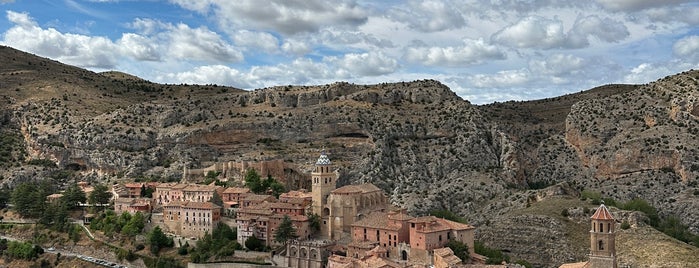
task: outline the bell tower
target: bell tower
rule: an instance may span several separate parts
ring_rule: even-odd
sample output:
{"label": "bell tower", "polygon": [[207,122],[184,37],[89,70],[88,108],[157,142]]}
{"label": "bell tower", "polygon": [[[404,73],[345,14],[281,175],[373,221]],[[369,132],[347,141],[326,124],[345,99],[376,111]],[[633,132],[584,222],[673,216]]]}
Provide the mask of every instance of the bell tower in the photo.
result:
{"label": "bell tower", "polygon": [[617,268],[615,245],[615,220],[604,204],[601,204],[591,218],[591,225],[590,236],[591,248],[589,264],[590,264],[589,268]]}
{"label": "bell tower", "polygon": [[323,149],[320,155],[311,174],[312,178],[312,212],[324,218],[329,214],[327,209],[325,209],[327,198],[331,192],[336,188],[336,176],[332,167],[332,163]]}

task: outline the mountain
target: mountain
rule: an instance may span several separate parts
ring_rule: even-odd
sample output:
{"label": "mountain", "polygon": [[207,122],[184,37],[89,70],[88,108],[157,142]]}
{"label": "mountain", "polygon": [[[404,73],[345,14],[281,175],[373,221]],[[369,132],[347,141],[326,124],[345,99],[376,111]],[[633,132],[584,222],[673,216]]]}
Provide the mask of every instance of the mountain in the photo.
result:
{"label": "mountain", "polygon": [[[699,208],[697,196],[699,109],[698,71],[688,71],[644,85],[608,85],[569,95],[537,101],[496,103],[479,107],[463,100],[442,83],[432,80],[364,85],[341,82],[316,86],[280,86],[249,91],[216,85],[179,85],[157,84],[120,72],[95,73],[6,47],[0,47],[0,167],[0,184],[13,184],[38,178],[49,178],[65,183],[78,177],[93,181],[122,181],[142,177],[164,180],[181,180],[185,168],[196,169],[227,161],[282,160],[308,172],[320,151],[325,149],[339,169],[341,184],[372,182],[387,192],[392,203],[406,207],[412,214],[424,214],[435,209],[450,209],[478,227],[477,239],[542,267],[556,267],[561,263],[586,258],[588,241],[585,232],[590,204],[579,200],[583,190],[622,202],[641,197],[660,209],[660,215],[676,215],[696,233],[699,229]],[[633,257],[629,263],[644,267],[648,258]],[[553,251],[543,252],[532,247],[531,240]],[[561,210],[571,211],[574,216],[562,217]],[[648,228],[640,223],[634,230]],[[540,235],[548,230],[557,235]]]}

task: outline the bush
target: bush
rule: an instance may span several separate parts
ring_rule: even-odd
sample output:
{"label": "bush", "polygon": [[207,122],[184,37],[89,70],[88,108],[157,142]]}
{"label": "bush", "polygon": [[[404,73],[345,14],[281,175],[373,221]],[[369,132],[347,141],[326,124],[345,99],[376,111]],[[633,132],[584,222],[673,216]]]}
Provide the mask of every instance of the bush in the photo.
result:
{"label": "bush", "polygon": [[567,209],[563,209],[561,212],[561,216],[565,217],[569,217],[570,215],[568,209],[566,208]]}
{"label": "bush", "polygon": [[144,249],[145,247],[146,246],[142,244],[138,244],[137,246],[136,244],[136,250],[139,251]]}
{"label": "bush", "polygon": [[626,230],[630,228],[631,227],[629,223],[630,222],[624,221],[621,224],[621,229]]}

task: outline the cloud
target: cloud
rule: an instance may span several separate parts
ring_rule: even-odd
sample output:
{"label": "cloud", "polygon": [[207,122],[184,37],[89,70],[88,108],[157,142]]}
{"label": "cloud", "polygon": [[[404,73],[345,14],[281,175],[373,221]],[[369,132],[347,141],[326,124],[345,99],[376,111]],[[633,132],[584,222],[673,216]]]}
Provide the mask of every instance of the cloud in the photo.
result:
{"label": "cloud", "polygon": [[338,67],[337,73],[339,77],[370,76],[376,76],[394,72],[398,68],[398,64],[395,59],[391,58],[380,52],[372,52],[368,53],[363,53],[359,54],[353,53],[346,54],[342,58],[330,57],[324,60]]}
{"label": "cloud", "polygon": [[601,18],[595,15],[578,18],[570,31],[566,33],[563,28],[563,22],[558,19],[548,19],[536,16],[530,16],[502,29],[494,34],[491,38],[493,42],[513,47],[522,48],[535,48],[544,49],[565,48],[569,49],[574,48],[583,48],[589,46],[589,37],[595,37],[601,41],[610,42],[616,42],[624,39],[630,35],[630,34],[623,22],[618,21],[607,18]]}
{"label": "cloud", "polygon": [[492,36],[492,40],[496,43],[519,48],[544,48],[544,49],[561,47],[565,44],[566,36],[563,30],[563,26],[560,20],[553,20],[535,16],[529,16],[497,32]]}
{"label": "cloud", "polygon": [[477,64],[487,60],[498,60],[505,59],[506,54],[495,45],[488,44],[482,39],[473,40],[471,39],[465,39],[463,45],[456,47],[452,46],[446,47],[428,47],[424,46],[412,47],[407,47],[405,56],[409,61],[418,62],[425,65],[440,66],[459,66]]}
{"label": "cloud", "polygon": [[13,0],[0,0],[0,4],[5,4],[12,3],[15,1]]}
{"label": "cloud", "polygon": [[561,76],[564,75],[573,75],[586,66],[586,63],[584,59],[573,55],[567,54],[555,54],[550,56],[545,60],[536,60],[530,61],[529,65],[529,69],[534,73],[545,75]]}
{"label": "cloud", "polygon": [[305,42],[299,40],[287,39],[283,45],[281,47],[282,51],[283,51],[288,54],[299,55],[303,55],[308,53],[312,51],[309,45]]}
{"label": "cloud", "polygon": [[168,34],[170,40],[168,54],[179,59],[197,60],[215,62],[238,62],[243,60],[243,54],[231,45],[224,41],[220,35],[204,27],[192,28],[185,24],[181,23],[173,26]]}
{"label": "cloud", "polygon": [[406,23],[411,28],[426,32],[432,32],[453,29],[458,29],[466,25],[466,21],[463,16],[456,7],[460,4],[454,3],[445,3],[445,1],[435,0],[424,0],[418,1],[414,0],[409,2],[405,7],[397,5],[389,11],[388,16],[395,20]]}
{"label": "cloud", "polygon": [[239,0],[235,1],[219,0],[204,0],[200,1],[190,0],[170,0],[182,7],[205,14],[212,11],[215,15],[221,29],[250,29],[266,31],[273,31],[284,34],[291,35],[304,32],[316,32],[322,28],[328,28],[348,26],[352,27],[365,23],[368,15],[366,11],[354,2],[350,0],[340,1],[312,0],[276,0],[266,1],[262,7],[260,1],[250,0]]}
{"label": "cloud", "polygon": [[688,36],[681,39],[676,42],[673,46],[673,53],[678,57],[688,58],[693,59],[699,59],[699,36],[694,35],[692,36]]}
{"label": "cloud", "polygon": [[500,71],[496,73],[492,74],[478,74],[470,76],[467,78],[470,83],[473,87],[482,88],[499,88],[516,87],[521,86],[525,84],[530,81],[530,77],[531,75],[529,71],[525,69],[521,69],[517,70],[508,70]]}
{"label": "cloud", "polygon": [[55,59],[65,63],[71,64],[83,67],[106,68],[113,68],[116,64],[117,58],[113,51],[118,51],[118,47],[109,39],[102,37],[94,37],[82,35],[61,33],[52,28],[46,29],[40,28],[36,22],[30,17],[28,13],[19,13],[12,11],[7,11],[7,17],[9,21],[16,25],[5,32],[3,43],[13,47]]}
{"label": "cloud", "polygon": [[685,23],[689,25],[695,25],[699,24],[699,7],[695,6],[672,6],[668,7],[664,7],[648,9],[643,12],[652,22],[658,22],[667,23],[678,22]]}
{"label": "cloud", "polygon": [[146,37],[139,35],[131,33],[124,33],[120,39],[117,42],[118,47],[121,49],[122,53],[140,61],[157,61],[161,60],[160,50],[163,49],[158,46],[156,42]]}
{"label": "cloud", "polygon": [[650,8],[675,5],[685,3],[693,2],[693,0],[665,0],[661,1],[655,0],[596,0],[600,5],[605,8],[614,11],[637,11]]}
{"label": "cloud", "polygon": [[591,36],[605,42],[617,42],[623,40],[629,36],[630,34],[623,22],[618,21],[607,18],[601,18],[595,15],[590,15],[592,16],[581,17],[577,19],[571,30],[568,34],[568,47],[573,48],[580,48],[589,46],[588,36]]}
{"label": "cloud", "polygon": [[232,38],[236,45],[243,47],[249,50],[260,50],[269,53],[276,53],[279,49],[279,43],[278,39],[271,34],[265,32],[261,32],[244,30],[241,30],[234,34]]}

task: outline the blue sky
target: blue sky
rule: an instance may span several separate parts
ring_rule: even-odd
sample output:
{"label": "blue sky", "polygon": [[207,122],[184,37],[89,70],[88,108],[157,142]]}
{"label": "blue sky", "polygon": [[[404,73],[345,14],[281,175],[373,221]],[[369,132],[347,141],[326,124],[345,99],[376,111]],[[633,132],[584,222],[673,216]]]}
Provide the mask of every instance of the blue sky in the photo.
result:
{"label": "blue sky", "polygon": [[425,0],[403,1],[327,0],[171,0],[167,1],[93,0],[0,0],[0,43],[15,48],[95,71],[117,70],[162,83],[218,84],[250,89],[279,85],[311,85],[345,81],[362,84],[433,79],[442,81],[463,98],[478,104],[500,101],[537,99],[570,93],[609,83],[647,83],[671,74],[699,67],[699,1],[673,0],[606,0],[584,1],[536,0]]}

